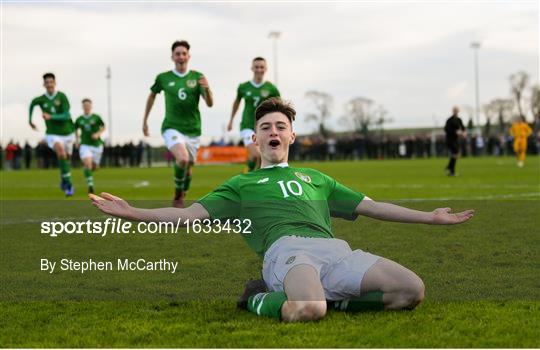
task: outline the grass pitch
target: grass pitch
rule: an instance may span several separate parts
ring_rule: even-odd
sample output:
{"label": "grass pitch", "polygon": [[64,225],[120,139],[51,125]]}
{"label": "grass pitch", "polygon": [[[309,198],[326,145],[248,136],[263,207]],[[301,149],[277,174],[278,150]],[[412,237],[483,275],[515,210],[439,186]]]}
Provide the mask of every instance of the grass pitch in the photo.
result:
{"label": "grass pitch", "polygon": [[[450,178],[443,176],[444,159],[316,163],[296,164],[318,169],[373,198],[425,210],[447,205],[457,210],[473,208],[478,212],[470,222],[452,227],[395,224],[360,218],[353,222],[333,220],[334,236],[347,240],[353,248],[360,248],[394,260],[416,272],[426,283],[426,300],[413,312],[387,312],[350,314],[332,311],[320,322],[305,324],[285,324],[235,309],[235,301],[247,279],[259,276],[260,261],[245,245],[239,235],[109,236],[102,238],[65,237],[51,238],[39,233],[40,221],[104,219],[85,199],[82,170],[72,170],[78,192],[76,198],[64,199],[58,187],[57,170],[39,171],[1,172],[1,216],[0,347],[539,347],[540,301],[540,201],[540,158],[528,158],[526,168],[518,169],[512,158],[461,159],[457,165],[461,176]],[[146,207],[167,206],[172,196],[172,169],[103,169],[95,174],[96,190],[111,192]],[[173,275],[162,272],[90,272],[84,275],[71,272],[52,274],[39,271],[39,257],[60,258],[165,257],[179,261],[179,272]],[[241,166],[195,167],[190,199],[198,198],[241,170]]]}

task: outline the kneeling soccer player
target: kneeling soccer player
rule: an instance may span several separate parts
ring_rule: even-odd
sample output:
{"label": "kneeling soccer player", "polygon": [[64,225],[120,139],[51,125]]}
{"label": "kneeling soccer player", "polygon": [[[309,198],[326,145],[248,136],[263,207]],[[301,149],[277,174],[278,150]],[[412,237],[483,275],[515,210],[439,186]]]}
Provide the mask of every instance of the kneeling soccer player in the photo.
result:
{"label": "kneeling soccer player", "polygon": [[336,306],[342,310],[375,309],[413,309],[424,298],[424,286],[422,280],[410,270],[390,260],[359,250],[352,251],[347,242],[332,237],[330,215],[353,220],[359,215],[390,221],[432,224],[458,224],[473,217],[473,210],[452,214],[450,208],[440,208],[430,212],[417,211],[390,204],[377,202],[340,184],[330,177],[314,169],[289,167],[287,163],[289,146],[296,139],[292,128],[295,112],[291,106],[277,98],[270,98],[257,107],[254,141],[261,149],[261,169],[234,177],[186,209],[169,208],[153,209],[141,209],[132,207],[122,199],[106,193],[101,197],[90,195],[94,205],[102,211],[111,215],[138,221],[176,222],[179,217],[191,220],[233,218],[250,219],[253,232],[243,235],[249,246],[264,259],[262,272],[267,292],[256,293],[255,289],[244,295],[246,308],[255,314],[279,318],[285,321],[301,321],[318,320],[327,313],[327,300],[336,301]]}

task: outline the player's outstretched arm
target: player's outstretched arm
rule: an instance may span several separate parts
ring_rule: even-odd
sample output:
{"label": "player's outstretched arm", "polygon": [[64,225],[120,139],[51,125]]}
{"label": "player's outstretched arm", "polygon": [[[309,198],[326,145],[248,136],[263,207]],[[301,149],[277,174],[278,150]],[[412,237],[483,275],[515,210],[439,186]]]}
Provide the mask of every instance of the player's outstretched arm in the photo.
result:
{"label": "player's outstretched arm", "polygon": [[148,96],[145,108],[145,110],[143,118],[143,132],[144,136],[148,137],[150,135],[147,120],[148,122],[149,115],[154,103],[156,96],[155,92],[150,92],[149,96]]}
{"label": "player's outstretched arm", "polygon": [[450,208],[437,208],[431,212],[427,212],[410,209],[389,203],[377,202],[366,197],[354,210],[357,215],[362,215],[381,220],[408,223],[417,223],[441,225],[449,225],[462,223],[472,218],[474,214],[474,210],[467,210],[457,213],[452,213]]}
{"label": "player's outstretched arm", "polygon": [[93,194],[89,194],[89,198],[91,199],[94,206],[103,212],[110,215],[136,221],[155,222],[177,222],[179,218],[184,222],[188,220],[192,221],[196,219],[203,220],[211,217],[206,209],[197,202],[187,208],[168,208],[146,209],[132,207],[124,200],[118,197],[108,193],[102,193],[101,197]]}
{"label": "player's outstretched arm", "polygon": [[29,124],[32,129],[36,131],[38,130],[37,126],[32,122],[32,117],[33,111],[37,103],[35,98],[31,103],[29,109]]}
{"label": "player's outstretched arm", "polygon": [[233,103],[233,105],[230,119],[229,123],[227,127],[227,131],[231,131],[233,127],[233,121],[236,114],[238,110],[241,100],[237,98],[236,98]]}

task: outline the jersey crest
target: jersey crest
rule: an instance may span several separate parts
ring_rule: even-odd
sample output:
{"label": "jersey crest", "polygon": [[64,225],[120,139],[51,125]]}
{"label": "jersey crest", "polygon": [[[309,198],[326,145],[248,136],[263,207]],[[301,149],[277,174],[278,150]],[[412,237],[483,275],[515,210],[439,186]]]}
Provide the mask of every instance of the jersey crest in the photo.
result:
{"label": "jersey crest", "polygon": [[195,88],[197,84],[197,81],[195,80],[188,80],[186,83],[186,85],[190,88]]}
{"label": "jersey crest", "polygon": [[261,90],[261,95],[263,98],[267,98],[269,96],[270,92],[271,91],[265,90]]}
{"label": "jersey crest", "polygon": [[307,183],[311,183],[311,181],[312,181],[310,176],[306,174],[299,172],[295,172],[295,174],[298,178]]}

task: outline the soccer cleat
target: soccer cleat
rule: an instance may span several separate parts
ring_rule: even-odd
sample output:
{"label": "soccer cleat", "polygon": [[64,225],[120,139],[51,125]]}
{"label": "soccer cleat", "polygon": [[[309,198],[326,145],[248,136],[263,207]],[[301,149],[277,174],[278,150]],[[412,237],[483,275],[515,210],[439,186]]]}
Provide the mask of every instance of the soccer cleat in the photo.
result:
{"label": "soccer cleat", "polygon": [[258,294],[267,292],[267,288],[265,282],[261,278],[257,280],[250,280],[246,283],[244,291],[242,295],[237,302],[237,307],[243,309],[247,309],[247,304],[250,297]]}
{"label": "soccer cleat", "polygon": [[94,189],[93,186],[88,186],[88,192],[89,194],[93,194],[94,193]]}
{"label": "soccer cleat", "polygon": [[65,188],[64,192],[66,196],[66,197],[70,197],[74,195],[74,186],[71,184],[67,184]]}
{"label": "soccer cleat", "polygon": [[176,189],[174,198],[172,202],[172,206],[178,208],[183,208],[184,206],[184,200],[185,192],[180,190],[177,190]]}
{"label": "soccer cleat", "polygon": [[447,176],[455,176],[455,173],[448,168],[445,168],[445,172]]}

